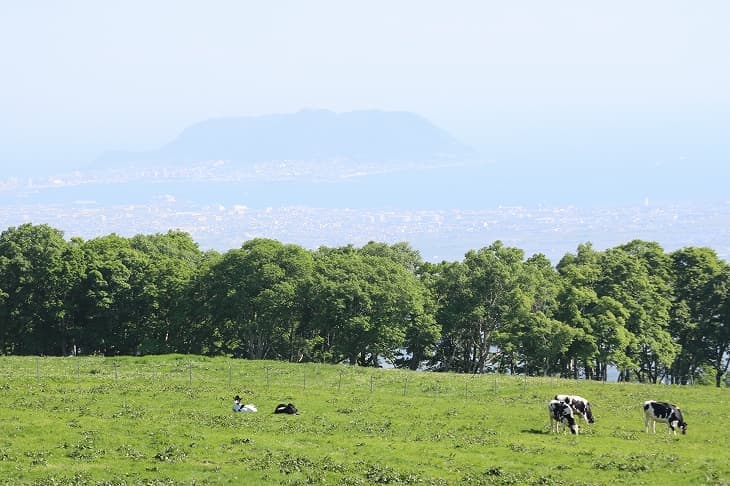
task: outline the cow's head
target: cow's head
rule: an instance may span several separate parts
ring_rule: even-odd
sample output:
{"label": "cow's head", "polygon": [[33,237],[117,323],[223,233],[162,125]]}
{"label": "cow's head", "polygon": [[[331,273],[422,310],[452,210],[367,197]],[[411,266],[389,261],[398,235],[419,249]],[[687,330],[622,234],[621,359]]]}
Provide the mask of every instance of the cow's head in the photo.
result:
{"label": "cow's head", "polygon": [[587,418],[589,423],[594,423],[594,418],[590,404],[591,403],[586,402],[585,411],[586,418]]}
{"label": "cow's head", "polygon": [[681,433],[686,436],[687,424],[684,420],[681,412],[679,408],[675,408],[673,412],[674,418],[676,418],[677,424],[677,426],[681,429]]}
{"label": "cow's head", "polygon": [[679,420],[677,422],[677,426],[681,429],[681,433],[684,435],[686,435],[687,429],[687,423],[683,421],[683,420],[680,414],[679,416]]}

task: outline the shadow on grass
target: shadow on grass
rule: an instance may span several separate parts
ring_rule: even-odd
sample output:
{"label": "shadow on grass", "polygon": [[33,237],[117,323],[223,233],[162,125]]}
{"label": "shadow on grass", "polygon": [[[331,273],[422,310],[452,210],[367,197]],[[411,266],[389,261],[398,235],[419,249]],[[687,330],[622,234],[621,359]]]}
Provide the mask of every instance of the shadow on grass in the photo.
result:
{"label": "shadow on grass", "polygon": [[535,434],[539,434],[541,435],[549,433],[544,430],[531,428],[532,429],[524,429],[520,432],[524,433]]}

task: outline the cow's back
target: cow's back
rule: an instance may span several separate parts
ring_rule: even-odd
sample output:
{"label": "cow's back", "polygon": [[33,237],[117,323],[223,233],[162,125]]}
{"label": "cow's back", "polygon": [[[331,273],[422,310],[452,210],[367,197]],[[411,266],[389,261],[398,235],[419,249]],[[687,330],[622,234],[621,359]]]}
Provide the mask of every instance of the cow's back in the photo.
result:
{"label": "cow's back", "polygon": [[566,403],[572,408],[574,412],[579,414],[589,423],[594,423],[594,419],[590,403],[588,400],[581,396],[576,395],[556,394],[554,400]]}

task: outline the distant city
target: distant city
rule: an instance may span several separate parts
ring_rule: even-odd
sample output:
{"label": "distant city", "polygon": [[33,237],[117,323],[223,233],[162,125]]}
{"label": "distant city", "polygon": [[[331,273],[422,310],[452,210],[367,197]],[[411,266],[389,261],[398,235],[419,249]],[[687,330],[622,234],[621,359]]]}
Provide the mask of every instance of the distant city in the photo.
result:
{"label": "distant city", "polygon": [[202,249],[226,250],[238,247],[251,238],[266,237],[312,249],[322,246],[362,245],[370,241],[392,243],[407,241],[429,262],[461,260],[466,251],[487,246],[496,240],[524,250],[527,256],[537,253],[545,254],[555,265],[566,253],[574,252],[580,243],[590,242],[599,250],[637,239],[656,241],[668,252],[685,246],[706,246],[715,249],[721,258],[730,260],[730,202],[691,204],[623,206],[585,209],[569,206],[560,207],[534,206],[504,206],[478,210],[323,208],[299,206],[275,206],[263,208],[251,208],[244,205],[194,204],[179,201],[169,194],[149,203],[103,205],[93,201],[78,200],[70,203],[40,204],[31,202],[0,206],[0,225],[3,229],[25,223],[46,224],[63,231],[66,238],[77,236],[87,239],[114,233],[124,236],[162,232],[178,229],[189,233]]}
{"label": "distant city", "polygon": [[711,158],[689,170],[680,165],[652,163],[591,165],[535,158],[540,162],[488,161],[420,117],[408,113],[358,112],[339,114],[323,111],[306,111],[288,115],[213,120],[192,126],[171,143],[149,152],[108,154],[75,170],[22,177],[9,171],[0,182],[0,230],[25,223],[47,224],[64,232],[65,238],[78,237],[89,239],[114,233],[124,236],[181,230],[190,234],[203,250],[227,251],[259,236],[314,249],[323,246],[363,245],[371,241],[388,243],[407,242],[427,261],[460,261],[467,251],[480,249],[496,241],[524,250],[526,258],[539,252],[555,263],[587,241],[600,251],[638,239],[657,242],[668,252],[687,246],[711,247],[725,260],[730,259],[730,198],[724,196],[727,171]]}

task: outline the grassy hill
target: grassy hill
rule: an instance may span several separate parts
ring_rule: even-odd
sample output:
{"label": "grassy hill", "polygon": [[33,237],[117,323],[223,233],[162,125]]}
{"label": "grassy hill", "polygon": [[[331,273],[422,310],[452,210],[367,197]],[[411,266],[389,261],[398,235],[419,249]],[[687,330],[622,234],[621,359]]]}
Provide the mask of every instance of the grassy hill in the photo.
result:
{"label": "grassy hill", "polygon": [[[0,357],[0,484],[351,484],[728,484],[730,480],[730,390],[726,389],[630,384],[609,384],[546,378],[530,378],[495,375],[470,376],[318,365],[172,355],[150,357],[74,358]],[[581,423],[581,435],[550,434],[546,402],[556,393],[580,394],[592,401],[596,424]],[[647,398],[677,402],[689,424],[687,436],[671,436],[665,424],[657,424],[657,435],[645,434],[641,404]],[[258,407],[259,413],[232,413],[232,397],[237,394]],[[279,402],[294,402],[301,415],[285,416],[270,413]]]}

